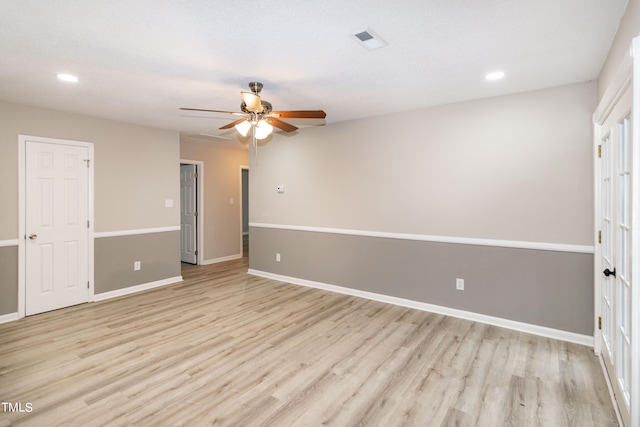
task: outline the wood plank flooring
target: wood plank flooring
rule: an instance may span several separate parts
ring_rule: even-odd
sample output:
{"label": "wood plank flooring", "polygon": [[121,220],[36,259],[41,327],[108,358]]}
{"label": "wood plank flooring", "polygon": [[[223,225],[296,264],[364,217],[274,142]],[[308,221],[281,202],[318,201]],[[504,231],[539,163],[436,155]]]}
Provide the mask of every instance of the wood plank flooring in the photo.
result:
{"label": "wood plank flooring", "polygon": [[213,265],[183,268],[185,282],[129,296],[67,308],[0,325],[0,402],[31,404],[32,412],[9,412],[0,406],[0,426],[476,426],[617,426],[602,372],[590,348],[467,321],[250,276],[245,259]]}

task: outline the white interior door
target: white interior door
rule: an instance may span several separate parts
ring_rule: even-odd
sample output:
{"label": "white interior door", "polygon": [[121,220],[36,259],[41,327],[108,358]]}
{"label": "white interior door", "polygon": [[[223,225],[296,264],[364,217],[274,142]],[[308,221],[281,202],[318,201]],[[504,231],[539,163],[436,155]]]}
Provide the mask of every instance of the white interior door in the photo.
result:
{"label": "white interior door", "polygon": [[616,103],[607,119],[600,129],[600,237],[601,244],[599,261],[602,274],[600,278],[600,299],[601,327],[600,331],[601,353],[607,374],[610,380],[621,417],[625,425],[631,425],[631,391],[632,375],[631,356],[632,352],[631,317],[633,311],[631,293],[632,273],[631,269],[632,255],[631,237],[632,229],[632,190],[631,186],[632,170],[631,154],[632,150],[631,125],[632,103],[632,92],[630,86]]}
{"label": "white interior door", "polygon": [[181,200],[180,204],[181,212],[181,261],[194,264],[197,264],[197,165],[191,164],[180,164],[180,171],[181,175],[180,184],[180,194]]}
{"label": "white interior door", "polygon": [[89,301],[89,189],[88,148],[83,146],[27,141],[25,151],[25,311],[27,316]]}

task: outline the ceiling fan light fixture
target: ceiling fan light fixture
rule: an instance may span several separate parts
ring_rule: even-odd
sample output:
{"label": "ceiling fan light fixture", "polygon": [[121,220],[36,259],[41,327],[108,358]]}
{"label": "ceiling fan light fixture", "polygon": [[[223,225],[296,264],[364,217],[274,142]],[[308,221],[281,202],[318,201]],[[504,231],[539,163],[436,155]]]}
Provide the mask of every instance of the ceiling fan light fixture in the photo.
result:
{"label": "ceiling fan light fixture", "polygon": [[241,92],[241,95],[248,111],[252,112],[259,113],[263,112],[263,107],[261,103],[261,100],[259,96],[253,93],[245,92]]}
{"label": "ceiling fan light fixture", "polygon": [[246,120],[234,126],[237,131],[244,137],[246,137],[248,133],[252,126],[252,124],[247,120]]}
{"label": "ceiling fan light fixture", "polygon": [[263,139],[267,137],[271,134],[273,130],[273,126],[265,121],[266,120],[260,120],[255,126],[255,135],[256,139]]}
{"label": "ceiling fan light fixture", "polygon": [[323,110],[305,110],[273,111],[272,105],[268,102],[261,99],[259,94],[263,86],[261,82],[249,82],[250,92],[241,91],[242,101],[240,108],[242,112],[236,112],[220,110],[180,107],[180,110],[205,112],[214,113],[223,113],[242,117],[219,128],[221,130],[225,130],[235,128],[238,133],[244,137],[248,136],[250,131],[252,131],[251,138],[257,153],[257,147],[256,140],[264,139],[271,135],[275,127],[285,132],[294,132],[299,128],[280,119],[281,118],[300,118],[323,119],[327,116]]}

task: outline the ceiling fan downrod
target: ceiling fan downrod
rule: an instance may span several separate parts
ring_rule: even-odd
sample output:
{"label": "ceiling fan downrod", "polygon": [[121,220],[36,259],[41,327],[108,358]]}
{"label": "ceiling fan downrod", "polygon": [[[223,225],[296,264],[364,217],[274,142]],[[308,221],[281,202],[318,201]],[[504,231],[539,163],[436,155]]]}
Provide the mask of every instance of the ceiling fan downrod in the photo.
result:
{"label": "ceiling fan downrod", "polygon": [[249,87],[252,93],[256,95],[259,95],[263,87],[263,83],[259,82],[250,82],[249,85]]}

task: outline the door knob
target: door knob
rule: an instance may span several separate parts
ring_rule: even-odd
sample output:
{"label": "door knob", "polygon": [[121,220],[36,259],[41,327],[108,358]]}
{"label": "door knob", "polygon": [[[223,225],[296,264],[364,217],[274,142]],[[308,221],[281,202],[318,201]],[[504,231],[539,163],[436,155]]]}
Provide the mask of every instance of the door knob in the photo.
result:
{"label": "door knob", "polygon": [[30,234],[29,237],[29,239],[34,240],[37,238],[37,234]]}
{"label": "door knob", "polygon": [[611,275],[614,277],[616,277],[616,270],[614,267],[613,271],[610,271],[608,268],[603,271],[603,274],[608,277]]}

